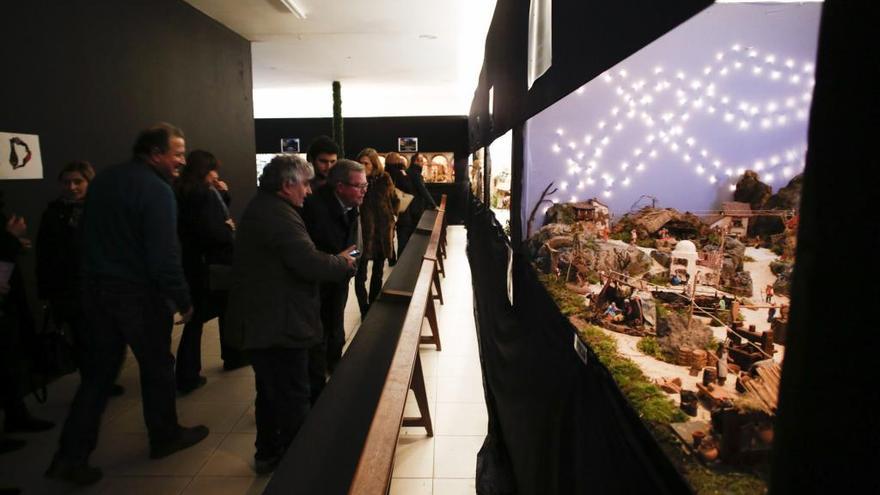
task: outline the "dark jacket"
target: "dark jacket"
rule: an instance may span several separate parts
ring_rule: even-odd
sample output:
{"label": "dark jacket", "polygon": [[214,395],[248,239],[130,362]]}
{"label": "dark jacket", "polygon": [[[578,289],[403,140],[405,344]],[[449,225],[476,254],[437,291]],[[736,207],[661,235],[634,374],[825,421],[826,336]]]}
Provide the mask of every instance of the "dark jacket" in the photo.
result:
{"label": "dark jacket", "polygon": [[36,271],[38,295],[41,300],[60,299],[76,299],[80,285],[80,268],[82,253],[82,244],[80,224],[84,209],[84,201],[67,201],[59,199],[50,203],[42,216],[36,242]]}
{"label": "dark jacket", "polygon": [[[415,196],[414,187],[409,176],[400,164],[386,164],[385,170],[391,177],[395,188],[407,193]],[[413,204],[412,201],[405,211],[399,213],[397,220],[397,227],[399,231],[410,231],[414,230],[418,219],[413,220]]]}
{"label": "dark jacket", "polygon": [[363,255],[365,259],[388,259],[393,257],[394,248],[393,242],[395,223],[395,217],[399,203],[399,199],[395,193],[395,187],[389,174],[384,172],[379,175],[375,175],[368,177],[369,186],[360,209],[363,244]]}
{"label": "dark jacket", "polygon": [[245,349],[288,348],[308,348],[320,343],[324,335],[319,315],[319,281],[342,282],[350,275],[348,265],[342,257],[321,252],[315,246],[300,215],[293,206],[275,194],[260,191],[249,203],[238,226],[226,326],[227,340],[232,346]]}
{"label": "dark jacket", "polygon": [[305,199],[302,211],[302,217],[305,223],[309,234],[317,249],[329,254],[337,254],[348,247],[357,243],[358,219],[358,208],[353,208],[345,212],[342,205],[335,195],[334,190],[328,183],[317,189],[314,194]]}
{"label": "dark jacket", "polygon": [[193,294],[208,289],[208,265],[213,264],[231,265],[233,258],[234,232],[226,222],[229,217],[225,203],[219,192],[207,185],[200,185],[194,188],[178,189],[178,203],[179,211],[178,232],[181,244],[183,269]]}
{"label": "dark jacket", "polygon": [[90,185],[83,218],[83,283],[106,278],[120,280],[157,291],[164,297],[172,301],[178,311],[185,312],[191,305],[189,290],[183,275],[177,229],[177,206],[172,188],[150,165],[137,158],[129,162],[113,166],[99,174]]}
{"label": "dark jacket", "polygon": [[422,167],[418,165],[412,164],[407,170],[407,175],[413,187],[413,191],[414,198],[409,208],[411,217],[414,224],[418,224],[425,209],[430,208],[436,209],[437,206],[424,184],[422,173]]}

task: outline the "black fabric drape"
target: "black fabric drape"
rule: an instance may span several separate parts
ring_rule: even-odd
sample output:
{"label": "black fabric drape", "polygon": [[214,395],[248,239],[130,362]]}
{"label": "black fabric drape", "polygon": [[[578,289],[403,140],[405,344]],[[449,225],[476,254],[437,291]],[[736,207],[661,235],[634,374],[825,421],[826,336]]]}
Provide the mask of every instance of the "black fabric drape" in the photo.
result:
{"label": "black fabric drape", "polygon": [[468,223],[468,255],[472,270],[474,305],[489,420],[488,436],[478,458],[477,493],[555,493],[690,493],[690,488],[668,460],[620,391],[607,370],[591,353],[585,366],[573,349],[574,329],[561,313],[526,260],[517,255],[513,259],[514,301],[512,307],[507,297],[507,269],[510,252],[500,226],[489,211],[475,203]]}
{"label": "black fabric drape", "polygon": [[873,2],[828,1],[823,6],[804,177],[795,270],[792,281],[791,306],[775,436],[771,493],[880,493],[880,481],[875,470],[880,464],[880,400],[876,380],[877,349],[880,345],[876,312],[870,309],[880,298],[876,262],[864,262],[864,256],[873,257],[880,247],[880,224],[876,210],[877,187],[876,183],[878,122],[880,118],[880,97],[876,82],[880,73],[880,55],[877,38],[880,10]]}

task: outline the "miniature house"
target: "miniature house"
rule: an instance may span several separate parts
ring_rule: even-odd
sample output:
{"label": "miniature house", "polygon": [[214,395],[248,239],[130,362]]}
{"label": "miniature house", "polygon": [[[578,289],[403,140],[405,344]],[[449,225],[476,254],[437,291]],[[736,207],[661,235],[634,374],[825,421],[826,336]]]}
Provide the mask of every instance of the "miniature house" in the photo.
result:
{"label": "miniature house", "polygon": [[610,230],[610,214],[608,206],[594,198],[580,202],[570,203],[575,213],[577,221],[583,221],[591,223],[596,232],[600,232],[604,229]]}
{"label": "miniature house", "polygon": [[746,237],[748,230],[748,223],[752,213],[750,204],[742,202],[723,202],[722,207],[721,216],[714,219],[710,222],[710,226],[720,228],[735,237]]}
{"label": "miniature house", "polygon": [[689,280],[696,276],[697,268],[698,253],[694,242],[683,240],[678,242],[671,254],[670,275],[677,274],[682,277],[686,275]]}

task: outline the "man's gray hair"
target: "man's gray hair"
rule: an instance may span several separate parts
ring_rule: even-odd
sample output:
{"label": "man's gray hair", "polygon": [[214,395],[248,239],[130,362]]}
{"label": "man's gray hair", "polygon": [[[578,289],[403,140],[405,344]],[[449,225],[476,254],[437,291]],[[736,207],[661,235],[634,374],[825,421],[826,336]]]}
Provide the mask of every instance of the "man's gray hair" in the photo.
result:
{"label": "man's gray hair", "polygon": [[365,168],[362,164],[352,160],[346,159],[339,159],[330,170],[328,174],[327,181],[331,187],[335,187],[337,183],[343,182],[347,184],[350,179],[350,174],[353,172],[365,172]]}
{"label": "man's gray hair", "polygon": [[314,170],[311,164],[300,157],[295,155],[276,155],[264,168],[259,179],[259,189],[266,192],[275,192],[280,191],[285,183],[289,182],[300,183],[309,180],[314,177]]}

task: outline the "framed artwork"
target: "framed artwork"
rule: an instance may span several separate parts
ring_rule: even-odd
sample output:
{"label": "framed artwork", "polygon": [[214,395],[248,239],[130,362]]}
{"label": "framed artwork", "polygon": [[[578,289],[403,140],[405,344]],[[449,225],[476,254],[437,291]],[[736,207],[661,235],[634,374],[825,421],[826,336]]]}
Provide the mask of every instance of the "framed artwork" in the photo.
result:
{"label": "framed artwork", "polygon": [[281,153],[300,153],[300,138],[281,138]]}
{"label": "framed artwork", "polygon": [[418,152],[418,137],[398,137],[398,152]]}
{"label": "framed artwork", "polygon": [[33,179],[43,179],[43,170],[38,135],[4,132],[0,132],[0,180]]}

